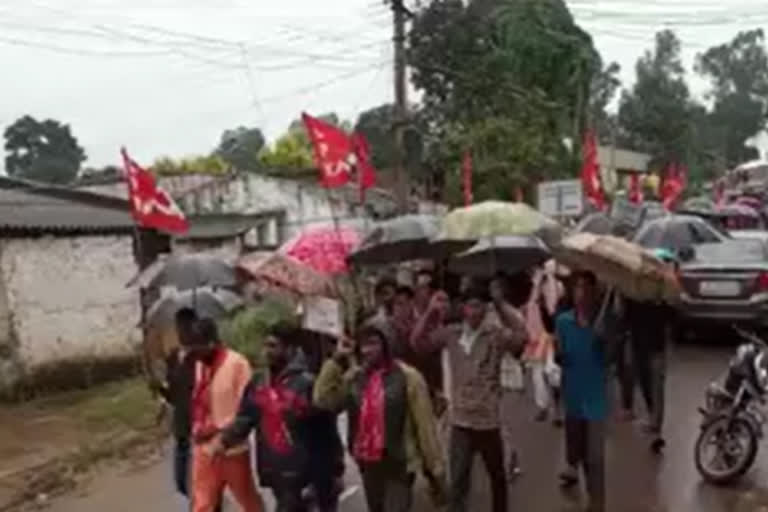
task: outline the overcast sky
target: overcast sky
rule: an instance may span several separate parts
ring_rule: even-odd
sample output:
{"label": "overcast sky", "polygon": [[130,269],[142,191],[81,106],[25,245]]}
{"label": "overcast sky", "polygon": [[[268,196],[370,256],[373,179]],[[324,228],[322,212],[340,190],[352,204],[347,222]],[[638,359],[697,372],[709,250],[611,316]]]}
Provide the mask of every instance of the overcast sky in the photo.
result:
{"label": "overcast sky", "polygon": [[[119,145],[126,145],[137,160],[148,162],[161,155],[180,156],[207,152],[215,146],[222,130],[240,125],[261,127],[272,140],[303,110],[313,113],[333,111],[352,120],[359,111],[392,100],[391,15],[382,0],[247,0],[79,0],[0,0],[0,126],[6,126],[25,113],[40,118],[50,117],[69,123],[90,157],[86,165],[98,166],[117,162]],[[581,25],[592,33],[603,58],[621,63],[624,85],[631,85],[635,60],[652,44],[654,32],[667,26],[677,29],[685,44],[685,57],[690,65],[696,53],[731,38],[738,30],[768,26],[765,0],[692,0],[631,2],[624,0],[571,0],[569,4]],[[702,92],[702,81],[693,78],[694,91]]]}

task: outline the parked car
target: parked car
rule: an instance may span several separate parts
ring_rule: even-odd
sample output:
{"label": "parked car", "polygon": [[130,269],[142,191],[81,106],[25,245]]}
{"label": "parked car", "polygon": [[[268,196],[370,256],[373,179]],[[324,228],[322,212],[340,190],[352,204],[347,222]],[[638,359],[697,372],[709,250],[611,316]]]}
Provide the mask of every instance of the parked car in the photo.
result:
{"label": "parked car", "polygon": [[768,231],[762,230],[748,230],[733,230],[728,233],[732,238],[740,240],[758,240],[763,242],[768,248]]}
{"label": "parked car", "polygon": [[715,243],[701,244],[694,247],[693,259],[683,264],[680,269],[681,297],[681,312],[684,323],[693,327],[697,324],[714,321],[726,324],[745,323],[752,327],[760,329],[768,328],[768,250],[765,242],[758,239],[733,239]]}

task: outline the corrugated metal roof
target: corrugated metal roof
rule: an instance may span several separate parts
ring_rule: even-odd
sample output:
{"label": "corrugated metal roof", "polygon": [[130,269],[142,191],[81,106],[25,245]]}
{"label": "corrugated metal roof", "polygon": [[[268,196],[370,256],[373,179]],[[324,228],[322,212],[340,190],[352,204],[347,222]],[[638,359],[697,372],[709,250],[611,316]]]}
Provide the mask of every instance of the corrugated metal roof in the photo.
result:
{"label": "corrugated metal roof", "polygon": [[48,233],[59,234],[82,233],[130,233],[135,226],[127,202],[84,192],[74,191],[53,187],[37,187],[25,182],[4,178],[0,180],[0,231],[19,233]]}
{"label": "corrugated metal roof", "polygon": [[[178,198],[201,187],[230,178],[227,176],[217,176],[209,175],[191,174],[189,175],[167,176],[162,176],[158,178],[158,185],[168,192],[173,198]],[[91,185],[77,186],[76,189],[87,191],[102,195],[128,200],[128,192],[126,183],[121,179],[113,183]]]}
{"label": "corrugated metal roof", "polygon": [[211,214],[188,217],[190,227],[188,232],[176,238],[182,240],[209,239],[235,237],[247,232],[265,221],[275,218],[281,218],[285,216],[285,210],[272,210],[260,212],[256,214]]}

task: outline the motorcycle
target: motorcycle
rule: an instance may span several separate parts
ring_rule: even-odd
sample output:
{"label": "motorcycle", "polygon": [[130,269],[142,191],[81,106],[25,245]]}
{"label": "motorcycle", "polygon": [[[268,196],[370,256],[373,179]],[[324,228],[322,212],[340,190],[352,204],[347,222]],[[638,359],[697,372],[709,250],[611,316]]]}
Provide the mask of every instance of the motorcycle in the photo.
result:
{"label": "motorcycle", "polygon": [[709,385],[705,397],[705,406],[699,410],[703,417],[695,447],[695,462],[697,470],[705,480],[713,484],[722,485],[733,483],[746,473],[754,463],[758,450],[758,444],[763,435],[763,429],[766,419],[760,408],[765,405],[768,392],[768,345],[756,335],[734,327],[736,333],[746,341],[737,348],[736,354],[731,358],[723,380]]}

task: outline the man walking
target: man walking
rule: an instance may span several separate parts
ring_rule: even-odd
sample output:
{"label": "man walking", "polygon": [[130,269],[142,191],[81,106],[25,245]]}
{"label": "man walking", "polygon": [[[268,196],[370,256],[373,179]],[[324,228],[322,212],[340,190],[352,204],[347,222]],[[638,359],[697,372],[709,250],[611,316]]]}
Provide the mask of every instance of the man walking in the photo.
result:
{"label": "man walking", "polygon": [[451,480],[449,507],[450,512],[466,512],[471,479],[472,462],[476,453],[481,455],[490,479],[494,512],[507,512],[507,485],[503,458],[504,448],[500,431],[500,412],[501,392],[500,377],[502,356],[507,351],[519,356],[526,339],[525,325],[518,311],[503,302],[500,294],[495,294],[494,306],[501,322],[495,321],[488,313],[487,291],[474,287],[463,296],[463,323],[441,326],[427,333],[428,325],[441,325],[439,304],[434,300],[417,327],[412,340],[415,349],[428,354],[437,354],[443,349],[447,349],[451,380],[451,430],[449,471]]}
{"label": "man walking", "polygon": [[175,316],[175,327],[180,346],[171,352],[166,359],[166,383],[153,383],[152,387],[173,409],[173,415],[172,419],[174,443],[174,479],[177,491],[186,498],[190,498],[189,487],[190,463],[192,450],[191,441],[191,418],[190,405],[195,376],[195,361],[192,357],[188,357],[187,351],[184,347],[188,346],[193,335],[194,324],[197,320],[196,314],[192,309],[182,308]]}
{"label": "man walking", "polygon": [[[437,434],[437,428],[426,384],[418,371],[392,357],[390,342],[393,334],[387,322],[377,316],[365,323],[357,335],[357,348],[352,340],[344,339],[340,340],[334,357],[326,361],[317,380],[314,391],[314,404],[329,411],[347,410],[349,418],[349,439],[348,446],[360,469],[369,512],[409,512],[412,504],[412,488],[416,473],[421,469],[427,478],[438,502],[444,493],[444,466]],[[354,366],[352,356],[356,350],[361,366]]]}
{"label": "man walking", "polygon": [[195,322],[193,332],[186,348],[196,364],[196,372],[191,404],[193,452],[192,465],[192,512],[212,512],[216,507],[225,489],[229,490],[244,512],[262,512],[263,505],[253,479],[249,449],[247,443],[231,446],[225,453],[214,454],[220,441],[221,431],[234,421],[243,392],[251,378],[250,365],[244,356],[221,345],[215,322],[206,318]]}
{"label": "man walking", "polygon": [[244,442],[252,430],[256,430],[258,471],[261,485],[272,489],[277,505],[277,512],[307,512],[303,494],[306,488],[312,487],[318,511],[330,512],[336,509],[335,464],[342,448],[333,414],[315,409],[312,405],[314,377],[308,370],[304,354],[294,343],[295,331],[290,325],[279,324],[272,328],[264,343],[264,350],[269,375],[256,375],[245,389],[238,414],[234,423],[224,431],[216,448],[218,454]]}
{"label": "man walking", "polygon": [[604,455],[605,433],[605,420],[607,412],[605,348],[597,336],[594,327],[595,316],[597,312],[597,284],[594,274],[584,272],[573,275],[573,309],[560,314],[556,320],[556,358],[562,369],[562,392],[565,410],[565,427],[567,468],[560,476],[563,486],[570,487],[579,482],[579,469],[583,469],[590,502],[590,512],[605,512],[605,464]]}

